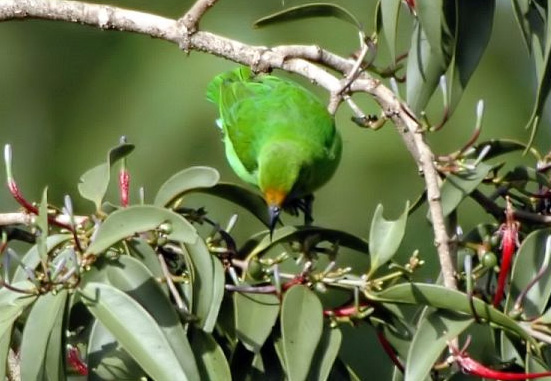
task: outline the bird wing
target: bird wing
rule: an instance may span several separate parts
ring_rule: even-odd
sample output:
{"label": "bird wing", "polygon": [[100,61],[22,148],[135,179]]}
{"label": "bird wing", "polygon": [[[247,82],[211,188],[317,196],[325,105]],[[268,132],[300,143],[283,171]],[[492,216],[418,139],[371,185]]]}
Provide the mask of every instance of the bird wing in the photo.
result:
{"label": "bird wing", "polygon": [[230,72],[224,73],[214,78],[207,87],[207,98],[219,106],[220,124],[225,135],[226,153],[234,169],[251,177],[258,169],[258,156],[264,144],[285,139],[305,142],[305,148],[317,150],[319,155],[331,155],[335,148],[335,132],[333,119],[328,114],[324,106],[317,97],[301,86],[291,81],[270,75],[254,76],[249,68],[239,68]]}

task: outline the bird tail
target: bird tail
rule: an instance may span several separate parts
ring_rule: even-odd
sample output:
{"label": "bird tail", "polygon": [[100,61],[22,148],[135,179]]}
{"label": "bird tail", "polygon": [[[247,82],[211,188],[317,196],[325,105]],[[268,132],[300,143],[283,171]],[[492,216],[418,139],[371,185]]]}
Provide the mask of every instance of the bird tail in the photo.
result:
{"label": "bird tail", "polygon": [[227,86],[228,84],[238,82],[246,82],[252,78],[253,74],[250,68],[242,66],[236,69],[218,75],[208,84],[206,94],[207,100],[208,100],[218,105],[220,98],[221,90],[223,86]]}

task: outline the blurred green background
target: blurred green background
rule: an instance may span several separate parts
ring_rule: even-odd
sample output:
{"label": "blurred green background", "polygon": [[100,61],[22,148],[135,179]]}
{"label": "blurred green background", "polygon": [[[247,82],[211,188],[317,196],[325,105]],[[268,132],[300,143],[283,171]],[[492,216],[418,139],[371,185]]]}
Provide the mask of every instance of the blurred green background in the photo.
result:
{"label": "blurred green background", "polygon": [[[225,181],[239,182],[225,161],[220,133],[215,126],[216,108],[205,100],[205,86],[212,77],[235,66],[232,62],[197,52],[187,55],[171,44],[140,35],[98,30],[85,26],[49,21],[27,20],[0,23],[0,121],[0,142],[13,145],[15,175],[24,194],[31,200],[38,200],[44,186],[49,186],[51,202],[60,204],[64,194],[72,195],[77,213],[92,212],[92,204],[79,198],[77,190],[78,179],[83,172],[105,160],[106,152],[124,135],[138,147],[129,159],[134,201],[139,186],[145,186],[147,200],[152,200],[156,189],[172,174],[191,165],[205,165],[217,168]],[[393,127],[389,125],[377,132],[359,128],[350,121],[350,111],[343,105],[337,115],[337,123],[344,139],[344,152],[341,166],[332,181],[316,194],[315,223],[367,237],[372,214],[377,204],[383,203],[387,218],[396,218],[408,200],[415,200],[424,187],[414,164]],[[437,154],[455,151],[467,141],[474,128],[476,101],[484,98],[486,109],[481,140],[500,137],[527,141],[528,135],[524,128],[534,95],[534,74],[508,2],[498,2],[494,32],[487,51],[450,123],[430,139]],[[269,46],[288,43],[317,44],[345,56],[357,49],[358,39],[353,28],[337,19],[317,19],[254,30],[251,24],[259,18],[300,2],[226,0],[218,3],[204,18],[200,28],[248,43]],[[404,259],[418,248],[426,261],[434,262],[435,252],[424,208],[412,216],[400,253]],[[146,11],[177,19],[191,5],[191,1],[160,0],[156,1],[135,0],[102,2]],[[215,220],[225,221],[236,209],[233,205],[204,196],[192,196],[191,203],[196,206],[205,204]],[[336,2],[350,10],[365,24],[367,32],[372,30],[374,1],[347,0]],[[478,222],[491,220],[467,200],[459,215],[461,225],[466,232]],[[262,227],[243,211],[237,227],[238,237],[244,237]],[[407,50],[411,31],[411,16],[402,10],[400,51]],[[546,152],[549,148],[548,117],[542,124],[535,146]],[[0,192],[0,210],[6,212],[18,209],[6,189]],[[363,95],[355,97],[367,113],[379,113],[374,102]],[[438,94],[432,101],[429,114],[435,122],[440,116],[441,101]],[[383,40],[376,64],[383,66],[389,63]],[[434,280],[434,267],[428,266],[421,276]],[[326,100],[327,94],[306,84]],[[350,354],[364,360],[365,351]],[[529,160],[517,154],[510,160]],[[116,202],[116,192],[112,189],[112,199]],[[365,349],[372,343],[361,342]]]}

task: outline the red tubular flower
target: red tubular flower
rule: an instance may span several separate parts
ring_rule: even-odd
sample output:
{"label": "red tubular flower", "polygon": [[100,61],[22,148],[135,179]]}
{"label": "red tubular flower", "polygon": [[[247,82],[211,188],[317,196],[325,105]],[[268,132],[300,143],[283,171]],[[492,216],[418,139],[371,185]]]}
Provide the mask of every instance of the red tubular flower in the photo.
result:
{"label": "red tubular flower", "polygon": [[377,338],[382,347],[384,351],[394,364],[400,371],[402,373],[406,372],[404,366],[396,354],[393,347],[392,346],[384,335],[382,331],[378,330],[377,333]]}
{"label": "red tubular flower", "polygon": [[86,364],[81,359],[79,355],[78,350],[76,347],[70,347],[68,350],[67,356],[67,360],[68,362],[71,366],[78,374],[83,376],[88,375],[88,368]]}
{"label": "red tubular flower", "polygon": [[455,354],[454,359],[464,373],[487,379],[500,380],[519,380],[534,379],[551,376],[551,372],[529,373],[517,373],[498,371],[487,367],[473,359],[463,351]]}
{"label": "red tubular flower", "polygon": [[497,286],[493,301],[493,306],[497,307],[500,303],[502,299],[506,281],[511,265],[513,256],[518,245],[518,237],[519,223],[514,218],[514,214],[510,200],[507,198],[506,221],[500,228],[502,238],[501,243],[501,247],[502,253],[500,270],[498,278]]}
{"label": "red tubular flower", "polygon": [[331,317],[349,317],[357,315],[361,309],[369,306],[369,303],[364,302],[357,305],[353,304],[351,305],[347,305],[328,310],[324,310],[324,316]]}
{"label": "red tubular flower", "polygon": [[119,173],[119,189],[121,201],[121,205],[126,208],[129,204],[129,174],[126,168],[123,167]]}

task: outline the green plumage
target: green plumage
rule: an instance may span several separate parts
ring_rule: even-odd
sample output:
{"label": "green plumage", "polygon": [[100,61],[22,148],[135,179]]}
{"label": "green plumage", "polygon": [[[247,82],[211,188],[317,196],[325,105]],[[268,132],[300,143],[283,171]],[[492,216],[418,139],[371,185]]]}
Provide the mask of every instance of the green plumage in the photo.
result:
{"label": "green plumage", "polygon": [[285,200],[300,198],[311,193],[331,178],[340,160],[342,143],[334,124],[334,120],[317,97],[301,86],[291,81],[269,75],[254,76],[248,68],[239,68],[230,72],[220,74],[212,80],[207,89],[207,99],[218,105],[220,116],[218,123],[223,131],[227,158],[232,168],[241,179],[258,187],[266,197],[266,191],[281,191],[285,196]]}

